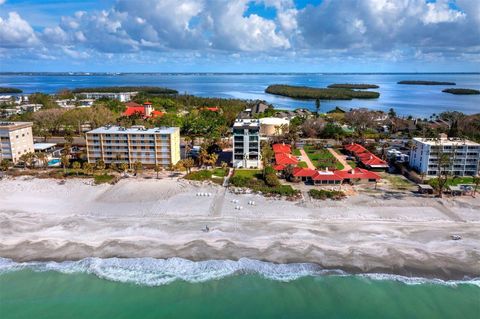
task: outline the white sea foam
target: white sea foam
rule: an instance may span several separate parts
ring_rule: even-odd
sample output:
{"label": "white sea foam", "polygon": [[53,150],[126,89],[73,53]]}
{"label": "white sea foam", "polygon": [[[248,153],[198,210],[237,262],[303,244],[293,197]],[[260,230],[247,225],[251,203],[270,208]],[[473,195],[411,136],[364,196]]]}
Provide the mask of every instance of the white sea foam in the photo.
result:
{"label": "white sea foam", "polygon": [[[146,286],[158,286],[168,284],[174,281],[179,280],[195,283],[219,279],[238,274],[257,274],[267,279],[286,282],[309,276],[335,275],[340,276],[351,276],[340,270],[324,270],[317,265],[308,263],[278,264],[243,258],[237,261],[225,260],[192,261],[180,258],[159,259],[149,258],[110,258],[106,259],[98,258],[88,258],[77,261],[51,262],[30,262],[18,263],[8,259],[0,258],[0,274],[27,269],[38,272],[53,271],[69,274],[74,273],[83,273],[92,274],[103,279]],[[465,284],[472,284],[480,287],[480,278],[462,281],[445,281],[438,279],[428,279],[385,274],[362,274],[358,276],[374,280],[389,280],[398,281],[408,284],[422,284],[427,283],[452,285]]]}

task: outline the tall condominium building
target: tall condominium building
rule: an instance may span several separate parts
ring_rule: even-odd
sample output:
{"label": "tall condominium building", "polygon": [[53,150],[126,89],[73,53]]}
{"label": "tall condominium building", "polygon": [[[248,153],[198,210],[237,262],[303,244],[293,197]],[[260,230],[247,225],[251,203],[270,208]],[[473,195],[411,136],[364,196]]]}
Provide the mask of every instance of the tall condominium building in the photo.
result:
{"label": "tall condominium building", "polygon": [[0,142],[1,146],[0,151],[0,160],[8,159],[14,163],[18,162],[20,156],[26,153],[34,152],[32,128],[32,122],[0,122]]}
{"label": "tall condominium building", "polygon": [[171,164],[176,164],[180,159],[180,129],[177,127],[147,129],[142,126],[134,126],[130,128],[126,128],[117,126],[105,126],[90,131],[86,133],[87,152],[89,163],[94,163],[102,159],[106,164],[127,162],[131,165],[138,161],[147,166],[159,165],[165,167]]}
{"label": "tall condominium building", "polygon": [[258,120],[250,119],[237,119],[233,126],[233,167],[240,168],[240,167],[247,168],[256,168],[260,167],[260,124]]}
{"label": "tall condominium building", "polygon": [[442,167],[442,171],[447,169],[450,174],[457,176],[472,176],[477,175],[479,171],[480,153],[480,144],[468,140],[460,139],[451,139],[444,137],[439,139],[419,138],[413,138],[414,146],[410,153],[410,157],[409,162],[410,166],[419,172],[430,176],[434,176],[438,174],[439,166],[439,156],[446,154],[450,160],[448,167]]}

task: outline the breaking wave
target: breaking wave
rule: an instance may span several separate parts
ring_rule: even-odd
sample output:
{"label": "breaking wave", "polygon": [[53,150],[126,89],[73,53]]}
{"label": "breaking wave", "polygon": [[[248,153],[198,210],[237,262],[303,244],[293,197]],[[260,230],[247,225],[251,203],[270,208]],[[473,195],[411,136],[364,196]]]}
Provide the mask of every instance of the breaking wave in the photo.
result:
{"label": "breaking wave", "polygon": [[[225,260],[192,261],[181,258],[158,259],[150,258],[86,258],[78,261],[50,262],[15,262],[10,259],[0,258],[0,275],[11,272],[22,270],[29,270],[39,272],[53,271],[66,274],[81,273],[91,274],[106,280],[135,284],[145,286],[159,286],[168,284],[178,280],[194,283],[219,279],[234,275],[247,274],[254,274],[259,275],[267,279],[286,282],[309,276],[333,275],[338,276],[353,276],[340,270],[326,270],[314,264],[307,263],[278,264],[243,258],[237,261]],[[480,278],[460,281],[449,281],[384,274],[359,274],[358,276],[374,280],[389,280],[398,281],[408,284],[423,284],[427,283],[453,285],[464,284],[472,284],[480,287]]]}

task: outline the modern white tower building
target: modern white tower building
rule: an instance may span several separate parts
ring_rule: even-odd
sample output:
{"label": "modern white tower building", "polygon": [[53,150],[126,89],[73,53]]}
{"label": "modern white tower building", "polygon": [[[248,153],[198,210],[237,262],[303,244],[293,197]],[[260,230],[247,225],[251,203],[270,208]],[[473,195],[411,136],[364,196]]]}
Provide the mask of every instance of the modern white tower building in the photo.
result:
{"label": "modern white tower building", "polygon": [[439,157],[442,153],[448,155],[451,162],[448,168],[447,168],[451,175],[458,176],[473,176],[477,175],[479,171],[480,151],[480,144],[467,140],[442,137],[437,139],[425,138],[413,138],[414,146],[410,153],[410,157],[409,162],[410,166],[419,172],[431,176],[437,176],[439,167]]}
{"label": "modern white tower building", "polygon": [[254,119],[237,119],[233,126],[233,167],[238,168],[257,168],[261,166],[260,157],[260,124],[258,120]]}

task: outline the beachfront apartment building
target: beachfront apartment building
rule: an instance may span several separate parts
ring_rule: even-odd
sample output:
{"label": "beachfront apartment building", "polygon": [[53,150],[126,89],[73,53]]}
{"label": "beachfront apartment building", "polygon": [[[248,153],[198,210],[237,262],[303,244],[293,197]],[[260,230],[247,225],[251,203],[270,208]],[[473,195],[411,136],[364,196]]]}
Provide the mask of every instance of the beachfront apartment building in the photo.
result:
{"label": "beachfront apartment building", "polygon": [[180,129],[177,127],[146,128],[142,126],[133,126],[129,128],[114,126],[105,126],[86,132],[87,155],[89,163],[95,163],[102,159],[106,164],[127,162],[131,167],[137,161],[142,163],[143,165],[152,167],[158,165],[165,167],[176,164],[180,159]]}
{"label": "beachfront apartment building", "polygon": [[426,138],[413,138],[413,146],[410,152],[409,165],[418,172],[430,176],[437,176],[439,168],[439,156],[446,153],[449,157],[450,161],[449,165],[442,169],[447,169],[451,175],[458,176],[473,176],[478,175],[479,171],[480,153],[480,144],[464,139],[456,139],[443,137],[438,139]]}
{"label": "beachfront apartment building", "polygon": [[258,120],[254,119],[237,119],[233,126],[233,154],[232,163],[234,168],[257,168],[261,166],[260,157],[260,124]]}
{"label": "beachfront apartment building", "polygon": [[0,122],[0,160],[4,160],[4,159],[12,161],[13,163],[17,163],[23,154],[33,152],[34,150],[32,128],[32,122]]}

